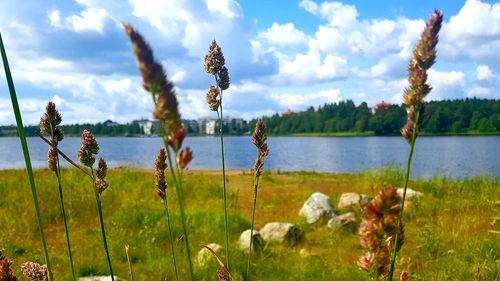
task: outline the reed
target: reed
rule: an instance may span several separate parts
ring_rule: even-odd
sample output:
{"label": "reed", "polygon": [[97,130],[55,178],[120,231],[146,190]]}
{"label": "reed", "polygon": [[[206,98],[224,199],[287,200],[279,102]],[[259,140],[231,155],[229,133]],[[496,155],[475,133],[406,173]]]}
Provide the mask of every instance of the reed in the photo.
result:
{"label": "reed", "polygon": [[227,195],[224,148],[224,141],[223,106],[223,90],[228,90],[230,83],[228,70],[225,65],[225,59],[220,47],[215,40],[213,40],[205,57],[204,62],[206,73],[214,77],[216,86],[210,86],[207,95],[207,102],[211,110],[217,112],[219,124],[220,149],[221,153],[222,178],[223,190],[224,216],[225,247],[227,268],[230,269],[229,242],[228,226]]}
{"label": "reed", "polygon": [[40,237],[48,270],[50,280],[53,280],[53,276],[44,232],[41,218],[41,214],[38,201],[38,197],[34,179],[30,156],[25,134],[24,134],[22,117],[20,111],[15,88],[9,66],[6,51],[3,42],[2,37],[0,32],[0,49],[5,73],[16,122],[18,133],[22,148],[26,167],[26,170],[30,186],[33,199]]}
{"label": "reed", "polygon": [[170,219],[168,203],[167,198],[167,185],[165,175],[165,169],[167,169],[166,160],[166,156],[165,149],[163,148],[159,150],[159,151],[155,160],[155,183],[157,191],[158,196],[162,199],[166,214],[167,218],[167,222],[169,235],[169,240],[171,247],[172,257],[175,274],[176,280],[179,280],[176,260],[174,246],[174,241],[171,226],[171,219]]}
{"label": "reed", "polygon": [[264,122],[260,118],[256,123],[255,130],[252,137],[252,143],[257,147],[258,151],[258,155],[253,168],[254,172],[254,180],[253,193],[254,191],[252,214],[252,218],[250,232],[250,238],[249,251],[247,263],[246,280],[249,280],[249,276],[252,252],[253,240],[253,235],[255,220],[255,213],[257,200],[257,196],[259,184],[259,179],[263,169],[264,161],[268,154],[269,154],[269,150],[266,142],[267,138],[267,134]]}
{"label": "reed", "polygon": [[[172,178],[177,195],[183,233],[191,280],[194,280],[194,273],[189,242],[184,204],[184,196],[182,188],[182,171],[192,158],[192,154],[189,148],[180,151],[185,134],[178,109],[178,103],[173,84],[168,79],[162,65],[155,60],[152,50],[141,34],[136,31],[131,25],[125,24],[124,29],[132,44],[133,50],[136,57],[143,82],[143,88],[150,93],[155,107],[152,116],[160,122],[159,133],[162,138]],[[177,161],[177,165],[174,167],[173,157]]]}
{"label": "reed", "polygon": [[93,186],[97,209],[103,242],[103,244],[112,281],[114,281],[114,277],[111,260],[109,252],[102,212],[102,193],[109,185],[106,179],[107,169],[107,165],[104,159],[100,158],[98,162],[98,166],[96,170],[94,170],[93,166],[95,162],[95,158],[99,151],[99,147],[92,133],[85,129],[82,133],[81,147],[78,153],[78,158],[82,164],[90,169],[91,178]]}
{"label": "reed", "polygon": [[[435,63],[436,57],[436,46],[438,42],[438,34],[441,28],[443,17],[442,11],[435,10],[431,17],[427,20],[425,28],[420,37],[413,51],[413,55],[408,67],[408,77],[409,87],[404,90],[403,98],[407,108],[407,121],[401,131],[402,135],[410,145],[410,147],[405,175],[405,179],[401,204],[400,215],[398,221],[398,230],[403,224],[402,220],[403,218],[404,208],[412,161],[412,158],[421,120],[420,115],[424,112],[423,100],[432,88],[427,82],[427,70]],[[396,233],[388,277],[388,280],[392,281],[395,269],[395,264],[398,251],[402,242],[402,238],[399,232]]]}
{"label": "reed", "polygon": [[56,176],[59,194],[59,199],[61,206],[61,210],[64,222],[66,242],[67,245],[71,271],[73,280],[76,281],[76,277],[75,273],[68,226],[65,208],[63,192],[62,188],[61,171],[59,158],[59,154],[57,152],[58,143],[63,140],[63,132],[60,126],[62,119],[61,115],[56,108],[56,104],[49,102],[46,107],[46,111],[42,117],[39,126],[42,133],[50,134],[50,143],[51,145],[48,152],[48,165],[50,170],[53,171]]}

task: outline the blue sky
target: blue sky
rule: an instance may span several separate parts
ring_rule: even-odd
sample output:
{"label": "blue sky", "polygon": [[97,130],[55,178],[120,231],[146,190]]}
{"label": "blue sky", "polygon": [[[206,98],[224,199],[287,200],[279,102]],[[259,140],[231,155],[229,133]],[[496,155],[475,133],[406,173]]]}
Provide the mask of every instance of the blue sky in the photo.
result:
{"label": "blue sky", "polygon": [[[25,123],[36,125],[48,100],[56,102],[66,123],[103,121],[107,119],[123,122],[150,116],[152,105],[150,96],[142,89],[131,47],[121,27],[122,22],[131,23],[145,36],[166,69],[169,77],[175,83],[183,118],[213,117],[205,101],[205,94],[212,81],[204,72],[203,58],[212,39],[216,39],[224,52],[232,83],[224,98],[226,116],[249,118],[291,110],[300,110],[346,99],[373,104],[383,100],[395,103],[401,103],[401,93],[406,84],[406,66],[425,21],[436,7],[444,11],[445,19],[438,47],[438,61],[428,75],[434,90],[427,98],[435,100],[474,97],[500,99],[500,3],[486,0],[380,1],[254,0],[131,0],[125,1],[103,0],[29,0],[23,1],[5,0],[0,2],[0,28],[8,53]],[[14,120],[3,72],[0,87],[0,125],[13,124]]]}

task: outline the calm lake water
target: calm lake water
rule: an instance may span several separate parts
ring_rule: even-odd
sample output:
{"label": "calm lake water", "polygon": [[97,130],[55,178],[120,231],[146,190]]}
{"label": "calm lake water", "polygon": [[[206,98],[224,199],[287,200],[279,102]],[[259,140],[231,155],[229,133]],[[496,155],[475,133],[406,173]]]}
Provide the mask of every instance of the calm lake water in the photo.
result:
{"label": "calm lake water", "polygon": [[[302,170],[324,172],[353,172],[390,165],[405,166],[409,147],[402,137],[350,137],[340,138],[318,137],[271,137],[268,141],[270,153],[265,165],[266,169],[289,171]],[[500,175],[500,136],[479,136],[477,137],[420,137],[417,141],[412,169],[412,177],[429,177],[435,175],[447,175],[453,177],[461,177],[479,175]],[[100,156],[105,158],[111,167],[122,166],[146,168],[152,168],[155,156],[162,143],[160,138],[104,138],[97,138],[100,146]],[[217,137],[188,137],[185,142],[185,146],[190,146],[194,153],[194,158],[189,167],[193,169],[220,169],[219,145]],[[249,169],[253,164],[257,153],[249,137],[225,137],[226,168],[231,169]],[[0,138],[0,169],[24,168],[24,162],[18,138]],[[46,167],[47,145],[37,138],[27,138],[34,167]],[[75,160],[80,144],[80,138],[66,138],[59,147]]]}

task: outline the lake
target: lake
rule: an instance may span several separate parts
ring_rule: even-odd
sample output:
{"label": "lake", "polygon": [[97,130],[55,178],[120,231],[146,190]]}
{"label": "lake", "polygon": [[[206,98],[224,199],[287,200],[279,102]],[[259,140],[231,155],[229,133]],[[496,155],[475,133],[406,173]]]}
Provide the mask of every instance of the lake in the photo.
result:
{"label": "lake", "polygon": [[[404,166],[406,163],[409,146],[402,137],[270,137],[268,141],[270,154],[265,164],[266,169],[286,171],[310,171],[339,173],[353,172],[390,165]],[[412,176],[425,178],[437,175],[446,175],[455,178],[478,175],[500,175],[500,136],[448,136],[444,137],[418,137],[412,169]],[[97,139],[100,146],[100,156],[106,159],[110,167],[125,166],[129,167],[152,168],[155,156],[162,143],[160,138],[101,137]],[[190,146],[194,153],[194,158],[188,167],[192,169],[220,169],[219,139],[215,137],[187,137],[184,146]],[[252,168],[257,152],[249,137],[225,137],[226,168],[236,170]],[[0,169],[25,168],[19,140],[15,138],[0,138]],[[32,136],[28,141],[33,167],[45,167],[48,147],[41,139]],[[66,154],[76,160],[81,138],[68,137],[61,142],[60,147]]]}

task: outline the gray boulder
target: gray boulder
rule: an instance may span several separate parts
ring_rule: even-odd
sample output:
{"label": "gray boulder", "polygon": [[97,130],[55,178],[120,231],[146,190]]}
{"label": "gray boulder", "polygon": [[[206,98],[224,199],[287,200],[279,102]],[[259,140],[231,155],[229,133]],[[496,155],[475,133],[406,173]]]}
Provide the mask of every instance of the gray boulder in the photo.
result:
{"label": "gray boulder", "polygon": [[[423,196],[423,193],[416,191],[410,188],[407,188],[406,196],[405,200],[408,201],[412,201],[419,198]],[[402,199],[403,195],[404,188],[398,188],[397,191],[397,192]]]}
{"label": "gray boulder", "polygon": [[267,242],[271,242],[284,243],[291,247],[295,246],[303,240],[304,235],[294,224],[288,223],[273,222],[265,225],[259,232],[263,239]]}
{"label": "gray boulder", "polygon": [[[252,252],[260,252],[264,247],[264,241],[259,231],[255,230],[253,232]],[[248,250],[250,246],[250,240],[251,230],[249,229],[243,232],[240,236],[239,241],[239,248],[242,250],[248,251]]]}
{"label": "gray boulder", "polygon": [[355,214],[351,212],[350,212],[337,216],[336,216],[329,220],[327,226],[330,228],[337,230],[347,231],[348,232],[355,233],[358,227],[358,223]]}
{"label": "gray boulder", "polygon": [[322,224],[326,223],[330,218],[334,216],[335,210],[331,202],[330,197],[324,194],[319,192],[315,192],[310,196],[304,204],[299,213],[299,215],[306,218],[309,224],[317,223]]}
{"label": "gray boulder", "polygon": [[363,194],[353,193],[343,193],[340,198],[337,207],[340,210],[345,210],[343,211],[352,210],[359,210],[363,208],[363,206],[370,202],[371,198],[368,196]]}

